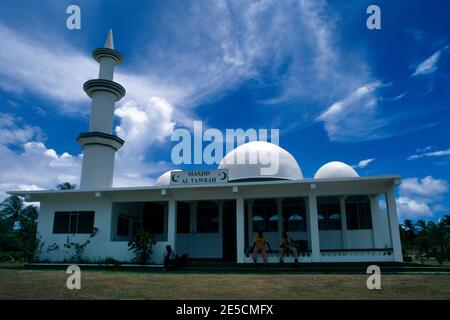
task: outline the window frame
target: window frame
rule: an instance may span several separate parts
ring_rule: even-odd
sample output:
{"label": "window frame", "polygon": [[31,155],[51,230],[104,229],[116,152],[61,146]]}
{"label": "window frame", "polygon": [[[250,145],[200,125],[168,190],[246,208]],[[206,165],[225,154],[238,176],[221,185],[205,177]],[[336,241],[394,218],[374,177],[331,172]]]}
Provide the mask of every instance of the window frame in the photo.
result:
{"label": "window frame", "polygon": [[[95,228],[95,211],[91,210],[82,210],[78,211],[54,211],[53,227],[52,234],[92,234]],[[66,224],[65,230],[58,230],[57,221],[63,214],[68,216],[68,220]],[[80,215],[88,216],[89,230],[84,230],[80,231]]]}

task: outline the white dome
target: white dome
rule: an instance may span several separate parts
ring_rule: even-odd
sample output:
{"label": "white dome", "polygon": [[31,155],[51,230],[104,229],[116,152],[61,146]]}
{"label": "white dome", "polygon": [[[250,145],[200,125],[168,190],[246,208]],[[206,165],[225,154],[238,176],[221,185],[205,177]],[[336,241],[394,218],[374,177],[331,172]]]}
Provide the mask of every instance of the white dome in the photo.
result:
{"label": "white dome", "polygon": [[171,170],[167,171],[160,176],[157,180],[155,184],[157,186],[168,186],[170,183],[171,176],[171,172],[182,171],[181,170],[176,170]]}
{"label": "white dome", "polygon": [[229,181],[237,180],[260,179],[283,179],[298,180],[303,179],[301,170],[295,158],[287,151],[275,144],[263,141],[253,141],[241,145],[228,153],[222,160],[219,165],[218,169],[228,169],[229,177]]}
{"label": "white dome", "polygon": [[358,173],[350,166],[342,162],[336,161],[332,161],[322,166],[316,173],[314,177],[316,179],[323,179],[344,178],[348,178],[359,177]]}

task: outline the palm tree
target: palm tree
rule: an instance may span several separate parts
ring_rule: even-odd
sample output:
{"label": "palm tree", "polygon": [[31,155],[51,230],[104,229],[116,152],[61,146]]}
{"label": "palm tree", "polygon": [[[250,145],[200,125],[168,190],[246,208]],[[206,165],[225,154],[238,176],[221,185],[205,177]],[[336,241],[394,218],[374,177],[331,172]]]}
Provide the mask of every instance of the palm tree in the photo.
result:
{"label": "palm tree", "polygon": [[416,231],[414,223],[409,219],[405,219],[402,225],[401,226],[402,231],[401,234],[405,244],[408,247],[413,245],[416,234]]}
{"label": "palm tree", "polygon": [[10,227],[14,227],[18,221],[22,226],[26,223],[30,222],[34,223],[38,215],[38,211],[35,205],[30,205],[26,206],[22,198],[15,196],[10,196],[0,203],[0,218],[2,221],[7,223]]}
{"label": "palm tree", "polygon": [[423,220],[418,220],[416,223],[416,225],[418,228],[419,229],[418,232],[420,234],[426,231],[426,222]]}
{"label": "palm tree", "polygon": [[72,184],[68,182],[63,182],[65,183],[61,183],[57,185],[57,189],[60,190],[74,190],[76,188],[76,184]]}

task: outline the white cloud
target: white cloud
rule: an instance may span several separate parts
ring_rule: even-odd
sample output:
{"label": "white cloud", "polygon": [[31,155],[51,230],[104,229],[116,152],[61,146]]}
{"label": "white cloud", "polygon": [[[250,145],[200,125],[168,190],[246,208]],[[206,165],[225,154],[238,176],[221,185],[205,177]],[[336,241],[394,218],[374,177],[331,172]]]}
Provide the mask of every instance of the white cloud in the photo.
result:
{"label": "white cloud", "polygon": [[323,122],[329,138],[333,141],[355,141],[372,139],[382,136],[377,130],[386,124],[377,116],[377,107],[378,103],[375,91],[380,88],[390,84],[384,84],[379,81],[375,81],[360,87],[345,98],[334,103],[326,110],[316,118],[316,121]]}
{"label": "white cloud", "polygon": [[398,215],[403,218],[414,218],[426,216],[432,216],[433,214],[429,206],[424,201],[416,200],[412,199],[408,197],[400,196],[402,197],[397,198],[397,207]]}
{"label": "white cloud", "polygon": [[369,164],[375,160],[375,158],[369,158],[371,159],[360,160],[358,164],[353,166],[355,168],[364,168],[368,166],[368,164]]}
{"label": "white cloud", "polygon": [[10,145],[19,144],[26,142],[35,137],[42,139],[44,138],[40,128],[26,125],[21,127],[18,126],[17,122],[21,122],[22,118],[18,118],[11,114],[0,113],[0,144]]}
{"label": "white cloud", "polygon": [[418,178],[411,178],[403,179],[400,188],[400,194],[405,195],[412,195],[426,197],[431,198],[435,198],[447,192],[448,192],[448,184],[446,180],[440,179],[435,179],[431,176],[427,176],[419,180]]}
{"label": "white cloud", "polygon": [[437,70],[437,65],[440,58],[444,50],[445,50],[449,47],[447,45],[445,48],[435,52],[435,53],[418,65],[412,75],[413,77],[415,76],[433,73]]}
{"label": "white cloud", "polygon": [[417,177],[411,178],[403,179],[399,189],[399,198],[397,198],[397,204],[400,217],[432,216],[434,212],[441,211],[443,206],[438,203],[442,198],[442,195],[448,192],[448,181],[441,179],[435,179],[431,176],[427,176],[419,180]]}
{"label": "white cloud", "polygon": [[172,105],[162,98],[151,97],[146,107],[142,107],[130,100],[115,110],[115,115],[120,118],[120,123],[115,129],[118,135],[126,141],[125,146],[119,151],[142,159],[145,151],[148,146],[156,142],[163,142],[167,136],[170,136],[175,126],[175,122],[172,121],[174,109]]}
{"label": "white cloud", "polygon": [[432,148],[430,147],[429,149],[427,148],[421,150],[417,150],[419,153],[417,154],[411,155],[405,160],[414,160],[426,157],[434,157],[449,156],[450,154],[450,149],[433,151],[420,153],[422,150],[423,151],[429,150]]}
{"label": "white cloud", "polygon": [[[27,131],[28,127],[10,115],[3,115],[0,120],[0,201],[7,196],[6,191],[25,190],[54,189],[59,183],[68,182],[79,185],[81,171],[82,155],[72,155],[66,152],[60,153],[53,149],[46,146],[43,142],[39,140],[42,135],[40,128]],[[155,163],[147,163],[137,156],[119,152],[116,156],[116,164],[114,180],[114,187],[120,187],[154,185],[154,177],[161,172],[168,170],[169,165],[163,162]],[[10,148],[10,140],[5,140],[4,137],[10,137],[16,132],[21,133],[26,131],[28,134],[19,134],[14,144],[14,150]],[[138,143],[130,137],[131,144]],[[164,102],[156,101],[163,105]],[[143,136],[137,136],[137,140]]]}

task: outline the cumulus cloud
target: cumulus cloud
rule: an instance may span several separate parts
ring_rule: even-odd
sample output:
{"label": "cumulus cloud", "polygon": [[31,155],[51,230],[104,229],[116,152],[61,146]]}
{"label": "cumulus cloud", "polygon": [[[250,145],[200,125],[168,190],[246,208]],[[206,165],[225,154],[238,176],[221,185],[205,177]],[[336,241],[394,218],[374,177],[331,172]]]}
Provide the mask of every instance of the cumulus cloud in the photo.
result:
{"label": "cumulus cloud", "polygon": [[412,199],[408,197],[402,196],[397,199],[397,209],[399,217],[408,218],[406,217],[412,218],[420,216],[432,216],[432,212],[428,204],[423,201]]}
{"label": "cumulus cloud", "polygon": [[156,142],[163,142],[167,136],[170,136],[175,126],[173,119],[173,106],[164,99],[157,97],[152,97],[146,106],[142,107],[131,100],[116,109],[114,114],[120,118],[120,124],[115,128],[116,132],[121,138],[125,139],[126,143],[120,152],[134,155],[142,158],[147,147]]}
{"label": "cumulus cloud", "polygon": [[[40,128],[32,128],[22,123],[20,119],[15,118],[11,115],[1,115],[0,120],[0,201],[7,196],[6,191],[53,189],[60,183],[69,182],[79,186],[81,171],[82,155],[72,155],[66,152],[58,152],[54,149],[47,147],[41,139],[43,135]],[[116,163],[114,179],[114,187],[120,187],[154,185],[154,177],[161,172],[168,170],[169,165],[163,162],[154,163],[142,161],[139,157],[130,157],[126,154],[117,153],[116,158]],[[131,137],[131,145],[137,142]],[[10,139],[17,133],[15,140]],[[137,140],[143,136],[136,136]]]}
{"label": "cumulus cloud", "polygon": [[435,179],[431,176],[427,176],[421,179],[416,177],[412,178],[403,179],[399,189],[399,196],[397,199],[398,211],[400,216],[407,217],[432,216],[434,212],[437,212],[444,207],[438,203],[442,198],[442,196],[448,192],[448,181],[441,179]]}
{"label": "cumulus cloud", "polygon": [[449,48],[449,46],[446,46],[446,47],[436,52],[421,63],[417,66],[414,72],[411,76],[414,77],[414,76],[423,75],[427,74],[434,73],[437,69],[438,62],[443,52]]}
{"label": "cumulus cloud", "polygon": [[400,188],[400,193],[406,195],[413,195],[431,198],[437,197],[447,192],[448,192],[448,184],[446,180],[440,179],[435,179],[431,176],[427,176],[421,179],[416,178],[411,178],[403,179]]}

